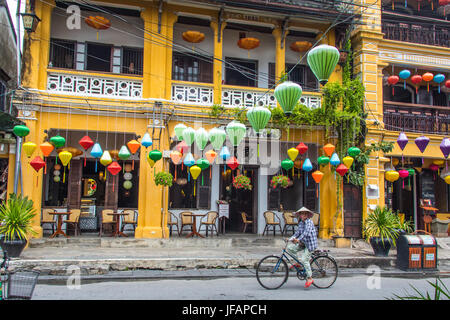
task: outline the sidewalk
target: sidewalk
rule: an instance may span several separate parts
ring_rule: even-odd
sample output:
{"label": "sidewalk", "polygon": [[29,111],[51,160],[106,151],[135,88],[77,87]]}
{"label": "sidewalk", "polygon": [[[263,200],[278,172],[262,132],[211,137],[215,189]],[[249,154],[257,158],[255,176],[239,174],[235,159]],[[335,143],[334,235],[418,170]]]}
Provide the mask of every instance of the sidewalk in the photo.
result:
{"label": "sidewalk", "polygon": [[[174,278],[180,277],[191,278],[235,276],[254,276],[255,266],[262,257],[273,254],[279,255],[284,245],[283,237],[248,235],[228,235],[216,237],[186,239],[178,236],[168,239],[146,239],[99,237],[86,235],[79,237],[48,239],[33,239],[19,259],[13,259],[10,263],[10,269],[22,268],[40,270],[42,279],[58,281],[66,278],[68,266],[78,266],[84,279],[98,280]],[[369,244],[361,240],[354,242],[352,248],[334,248],[332,241],[319,240],[319,248],[328,250],[338,263],[341,275],[359,273],[366,273],[366,268],[375,265],[382,269],[383,275],[420,275],[424,272],[405,272],[395,268],[396,258],[396,249],[391,249],[388,257],[375,257]],[[450,238],[438,239],[438,273],[435,271],[427,274],[450,275]]]}

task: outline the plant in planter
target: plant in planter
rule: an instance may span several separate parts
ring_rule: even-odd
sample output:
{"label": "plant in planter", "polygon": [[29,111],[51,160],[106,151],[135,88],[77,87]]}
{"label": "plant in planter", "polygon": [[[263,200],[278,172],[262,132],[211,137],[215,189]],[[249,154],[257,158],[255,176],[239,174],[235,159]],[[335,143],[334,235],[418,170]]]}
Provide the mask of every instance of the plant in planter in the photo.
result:
{"label": "plant in planter", "polygon": [[289,185],[290,180],[289,177],[282,175],[276,175],[271,179],[270,186],[275,189],[275,188],[279,186],[283,188],[287,188]]}
{"label": "plant in planter", "polygon": [[413,232],[414,228],[414,225],[412,220],[406,221],[408,220],[404,220],[403,223],[398,215],[397,216],[397,229],[399,230],[399,234],[405,234]]}
{"label": "plant in planter", "polygon": [[252,188],[251,182],[249,178],[244,175],[237,175],[237,176],[233,178],[233,186],[237,189],[251,190]]}
{"label": "plant in planter", "polygon": [[395,242],[399,235],[399,221],[398,216],[389,209],[377,206],[375,210],[369,214],[364,222],[363,233],[366,238],[370,243],[376,256],[387,256],[391,247],[391,244],[395,245]]}
{"label": "plant in planter", "polygon": [[26,245],[29,237],[27,236],[37,234],[32,228],[32,219],[36,216],[36,211],[33,207],[33,201],[28,199],[28,197],[23,197],[22,195],[10,194],[9,199],[0,205],[0,246],[7,252],[9,257],[19,257]]}
{"label": "plant in planter", "polygon": [[157,186],[159,185],[171,187],[173,183],[173,178],[172,174],[167,172],[162,171],[155,174],[154,179],[155,183]]}

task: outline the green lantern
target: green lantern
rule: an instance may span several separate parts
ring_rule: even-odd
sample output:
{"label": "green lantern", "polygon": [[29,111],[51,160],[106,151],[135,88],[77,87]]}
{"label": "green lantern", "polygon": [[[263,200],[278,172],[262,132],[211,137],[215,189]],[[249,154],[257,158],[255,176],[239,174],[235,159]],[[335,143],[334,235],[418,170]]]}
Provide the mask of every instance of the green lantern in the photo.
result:
{"label": "green lantern", "polygon": [[162,153],[158,150],[151,150],[153,151],[149,152],[148,157],[155,162],[156,162],[162,158]]}
{"label": "green lantern", "polygon": [[329,163],[330,162],[330,158],[326,156],[320,156],[318,159],[318,164],[321,165],[325,165]]}
{"label": "green lantern", "polygon": [[174,131],[176,136],[178,140],[182,140],[183,138],[183,133],[186,128],[187,128],[185,124],[179,123],[174,127]]}
{"label": "green lantern", "polygon": [[246,132],[246,128],[244,124],[241,123],[236,121],[232,121],[227,125],[226,130],[228,136],[231,142],[234,147],[237,147],[245,136]]}
{"label": "green lantern", "polygon": [[193,128],[189,127],[187,127],[183,132],[182,140],[187,144],[185,145],[191,146],[195,139],[195,131]]}
{"label": "green lantern", "polygon": [[274,95],[283,110],[286,115],[290,115],[297,104],[302,94],[302,90],[301,86],[293,82],[289,81],[285,81],[277,86],[274,91]]}
{"label": "green lantern", "polygon": [[256,133],[259,133],[259,131],[265,128],[267,124],[271,117],[271,112],[268,108],[262,107],[251,107],[247,112],[247,118]]}
{"label": "green lantern", "polygon": [[293,161],[289,159],[286,159],[281,162],[281,167],[286,170],[288,171],[289,170],[293,168],[294,164],[294,162]]}
{"label": "green lantern", "polygon": [[127,146],[123,145],[119,151],[118,156],[120,160],[127,160],[131,155],[131,154],[128,149]]}
{"label": "green lantern", "polygon": [[30,132],[30,130],[27,126],[23,125],[15,125],[13,129],[14,134],[19,137],[23,137],[27,136]]}
{"label": "green lantern", "polygon": [[127,190],[128,190],[132,188],[132,182],[128,180],[126,180],[125,182],[124,180],[123,187]]}
{"label": "green lantern", "polygon": [[309,51],[307,58],[307,62],[309,66],[315,75],[321,85],[325,85],[328,81],[331,74],[334,70],[339,60],[340,54],[338,49],[332,46],[326,45],[320,45]]}
{"label": "green lantern", "polygon": [[350,147],[348,150],[349,157],[350,156],[354,158],[358,156],[361,152],[361,150],[359,148],[355,147]]}
{"label": "green lantern", "polygon": [[226,134],[225,130],[217,128],[214,128],[209,131],[209,139],[214,149],[214,150],[219,151],[222,147],[226,139]]}
{"label": "green lantern", "polygon": [[[197,160],[196,164],[202,171],[202,172],[208,168],[209,168],[210,164],[208,160],[203,158],[201,158]],[[203,173],[202,175],[202,186],[204,182],[203,179]]]}
{"label": "green lantern", "polygon": [[196,145],[197,143],[198,148],[202,151],[204,150],[209,140],[209,135],[207,131],[203,128],[200,128],[195,131],[195,136],[194,134]]}
{"label": "green lantern", "polygon": [[64,146],[66,142],[65,138],[59,135],[58,135],[50,138],[50,143],[54,145],[55,148],[60,148]]}

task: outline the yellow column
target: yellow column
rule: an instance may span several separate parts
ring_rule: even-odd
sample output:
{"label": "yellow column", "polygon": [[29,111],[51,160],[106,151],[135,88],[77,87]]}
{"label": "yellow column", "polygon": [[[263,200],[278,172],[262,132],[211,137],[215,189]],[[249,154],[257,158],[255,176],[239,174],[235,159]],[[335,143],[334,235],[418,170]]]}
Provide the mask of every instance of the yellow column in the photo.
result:
{"label": "yellow column", "polygon": [[47,68],[49,61],[50,42],[51,34],[51,15],[52,11],[55,6],[54,0],[49,0],[51,1],[42,2],[42,9],[40,18],[41,22],[38,24],[41,26],[40,37],[40,45],[39,68],[39,76],[38,89],[45,90],[47,85]]}
{"label": "yellow column", "polygon": [[275,63],[275,76],[276,76],[275,80],[276,84],[281,78],[285,71],[285,43],[286,33],[284,36],[282,33],[282,29],[279,25],[276,29],[274,29],[272,33],[275,39],[276,52]]}
{"label": "yellow column", "polygon": [[[210,25],[214,32],[214,49],[213,72],[213,77],[214,93],[213,104],[221,104],[222,90],[223,68],[223,31],[226,27],[226,23],[222,22],[219,31],[219,25],[217,21],[212,21]],[[219,39],[219,33],[220,35],[220,42]]]}
{"label": "yellow column", "polygon": [[[171,45],[169,45],[166,49],[166,77],[165,81],[166,85],[166,97],[164,97],[168,100],[171,100],[171,84],[172,76],[173,54],[173,50]],[[167,15],[167,35],[166,37],[170,40],[169,43],[171,44],[173,40],[173,31],[174,25],[177,20],[178,16],[177,15],[170,12],[168,12]]]}

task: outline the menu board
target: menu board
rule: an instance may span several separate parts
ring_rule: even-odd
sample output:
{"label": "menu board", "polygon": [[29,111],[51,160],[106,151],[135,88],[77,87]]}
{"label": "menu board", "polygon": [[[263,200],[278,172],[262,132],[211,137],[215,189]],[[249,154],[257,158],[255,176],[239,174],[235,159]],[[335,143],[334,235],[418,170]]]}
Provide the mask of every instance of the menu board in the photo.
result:
{"label": "menu board", "polygon": [[421,189],[422,193],[421,195],[421,199],[428,200],[426,199],[430,200],[432,208],[433,206],[434,208],[436,204],[435,199],[435,182],[433,178],[433,174],[430,172],[425,171],[421,176]]}

